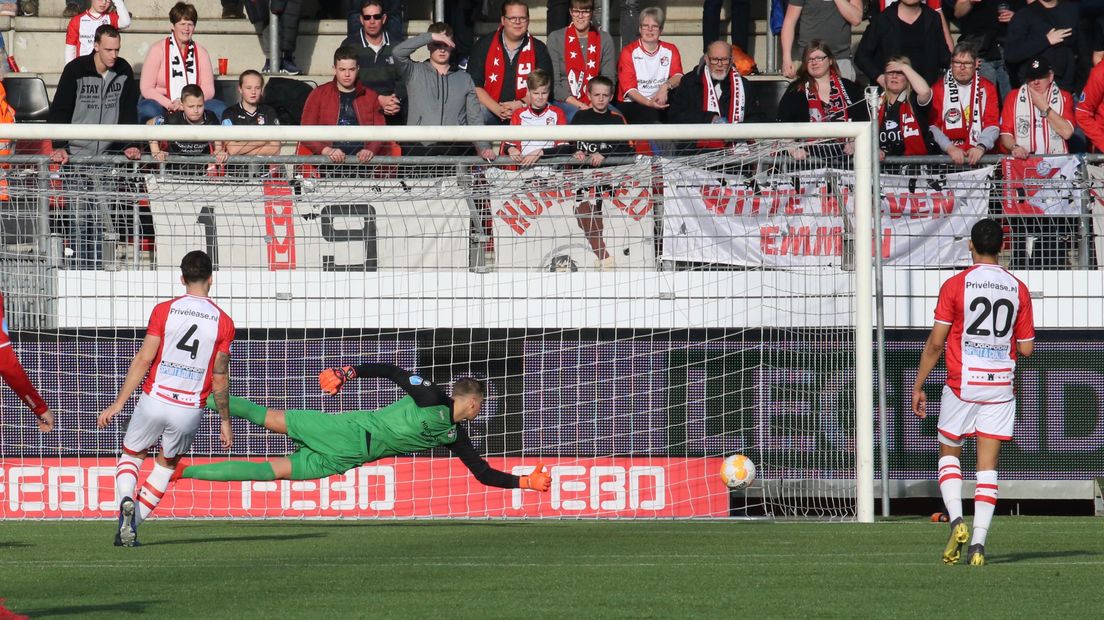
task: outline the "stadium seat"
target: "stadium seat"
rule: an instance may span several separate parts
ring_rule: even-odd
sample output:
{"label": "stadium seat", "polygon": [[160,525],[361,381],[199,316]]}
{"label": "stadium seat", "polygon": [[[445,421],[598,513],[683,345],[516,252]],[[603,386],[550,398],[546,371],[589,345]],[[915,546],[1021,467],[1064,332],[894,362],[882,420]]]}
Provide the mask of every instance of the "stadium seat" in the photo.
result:
{"label": "stadium seat", "polygon": [[16,122],[47,122],[49,115],[50,103],[47,88],[44,80],[39,77],[25,77],[10,75],[4,79],[4,86],[6,90],[8,103],[16,110]]}
{"label": "stadium seat", "polygon": [[749,120],[756,122],[774,122],[777,117],[778,105],[790,82],[777,79],[752,79],[748,81],[749,91],[746,107],[749,112]]}
{"label": "stadium seat", "polygon": [[239,103],[240,99],[238,88],[238,83],[237,79],[215,79],[215,98],[223,102],[229,107]]}
{"label": "stadium seat", "polygon": [[300,125],[303,108],[307,98],[317,85],[313,82],[279,77],[273,77],[266,82],[262,97],[262,102],[273,107],[276,111],[281,124],[286,125]]}

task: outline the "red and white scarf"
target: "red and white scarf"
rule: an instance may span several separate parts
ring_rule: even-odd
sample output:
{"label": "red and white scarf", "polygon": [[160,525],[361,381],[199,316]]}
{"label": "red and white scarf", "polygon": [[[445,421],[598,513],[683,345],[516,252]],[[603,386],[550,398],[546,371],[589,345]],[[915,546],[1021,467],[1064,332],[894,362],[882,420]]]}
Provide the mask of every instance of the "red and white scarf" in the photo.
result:
{"label": "red and white scarf", "polygon": [[[1025,84],[1019,88],[1015,104],[1015,125],[1014,138],[1017,145],[1027,149],[1030,154],[1066,154],[1068,150],[1066,142],[1055,130],[1053,126],[1031,101],[1028,91],[1028,85]],[[1063,106],[1064,99],[1058,86],[1052,82],[1049,95],[1049,106],[1061,116],[1064,111]]]}
{"label": "red and white scarf", "polygon": [[[502,26],[496,31],[486,57],[484,70],[486,75],[483,87],[496,101],[500,99],[503,87],[507,62],[506,54],[502,41]],[[535,53],[531,36],[527,32],[524,40],[517,53],[515,99],[523,100],[527,93],[526,77],[535,69]]]}
{"label": "red and white scarf", "polygon": [[852,104],[838,74],[833,71],[830,75],[830,86],[828,102],[822,101],[816,91],[807,87],[804,88],[808,103],[810,122],[823,122],[828,121],[845,122],[849,120],[848,109]]}
{"label": "red and white scarf", "polygon": [[727,110],[721,111],[720,106],[720,96],[718,88],[714,86],[713,79],[708,69],[704,69],[702,77],[704,111],[713,112],[727,119],[729,123],[736,123],[743,122],[746,114],[746,96],[742,86],[742,80],[735,70],[730,70],[727,78],[731,87],[730,103]]}
{"label": "red and white scarf", "polygon": [[177,45],[173,36],[169,36],[164,42],[164,63],[166,95],[170,100],[178,99],[184,86],[198,83],[198,68],[196,44],[192,41],[187,42],[183,53]]}
{"label": "red and white scarf", "polygon": [[[948,70],[944,78],[943,101],[943,129],[948,138],[967,149],[979,143],[983,127],[982,120],[984,110],[982,97],[983,91],[980,80],[980,75],[975,71],[971,88],[972,104],[968,107],[963,105],[958,82]],[[965,129],[965,140],[957,139],[951,136],[950,132]]]}
{"label": "red and white scarf", "polygon": [[[898,111],[897,121],[901,129],[901,133],[904,145],[904,155],[924,155],[928,152],[924,137],[907,95],[901,102]],[[879,128],[885,127],[885,110],[890,104],[885,100],[879,110]]]}
{"label": "red and white scarf", "polygon": [[567,81],[571,89],[571,94],[588,106],[590,102],[586,87],[587,83],[593,78],[599,74],[599,65],[601,57],[601,36],[594,28],[590,28],[586,34],[587,47],[584,54],[582,41],[574,27],[567,27],[565,31],[565,64]]}

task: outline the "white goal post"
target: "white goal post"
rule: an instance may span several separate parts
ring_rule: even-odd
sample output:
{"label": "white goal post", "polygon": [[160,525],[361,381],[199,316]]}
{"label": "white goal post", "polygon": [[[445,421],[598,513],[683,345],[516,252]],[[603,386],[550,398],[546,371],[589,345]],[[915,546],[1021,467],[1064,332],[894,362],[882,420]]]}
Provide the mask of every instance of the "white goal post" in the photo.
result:
{"label": "white goal post", "polygon": [[[404,513],[402,497],[372,495],[380,484],[402,492],[403,477],[423,464],[416,458],[322,483],[244,483],[233,492],[205,489],[206,512],[191,512],[186,502],[169,503],[163,516],[666,517],[745,515],[838,517],[874,521],[873,260],[873,195],[872,129],[868,123],[502,127],[323,127],[0,125],[0,140],[221,141],[452,143],[565,141],[653,142],[660,154],[628,158],[615,179],[558,158],[535,170],[519,170],[503,158],[490,165],[444,157],[429,177],[405,176],[412,160],[383,156],[366,165],[398,170],[341,184],[327,177],[299,178],[306,163],[321,167],[320,159],[266,158],[287,172],[285,178],[174,177],[155,162],[75,160],[72,169],[50,170],[44,158],[15,158],[7,176],[37,235],[0,247],[0,281],[21,360],[47,400],[65,401],[58,418],[62,441],[36,435],[29,415],[7,390],[0,415],[0,473],[7,477],[0,518],[65,517],[66,490],[84,485],[76,516],[95,517],[108,492],[105,475],[122,429],[105,436],[76,421],[115,395],[122,378],[117,365],[102,371],[95,357],[111,351],[123,359],[132,354],[153,303],[180,293],[173,267],[184,248],[207,247],[220,255],[213,294],[242,328],[258,336],[234,364],[261,363],[283,357],[277,378],[248,383],[250,398],[291,408],[343,410],[315,395],[287,401],[289,390],[308,393],[319,368],[360,362],[370,352],[410,367],[441,364],[438,384],[465,373],[493,380],[491,412],[511,411],[510,420],[481,427],[478,445],[494,466],[518,473],[547,453],[564,478],[550,500],[561,512],[541,512],[515,491],[501,508],[464,470],[435,463],[426,471],[444,482],[419,490]],[[828,178],[841,229],[782,230],[776,238],[755,240],[760,248],[845,248],[837,258],[787,266],[717,258],[724,222],[694,238],[694,217],[679,212],[677,179],[708,173],[724,180],[747,176],[749,197],[780,219],[779,195]],[[850,465],[767,463],[748,492],[717,491],[715,465],[734,447],[813,454],[836,429],[824,416],[832,398],[848,399],[854,429],[829,440],[833,454],[852,456]],[[79,205],[87,198],[108,230],[98,232],[93,268],[73,262]],[[577,202],[605,195],[610,270],[590,267],[598,251]],[[786,149],[816,141],[854,141],[854,154],[843,163],[793,162]],[[102,210],[126,184],[141,183],[146,203],[120,216]],[[774,402],[777,411],[741,413],[768,428],[731,428],[729,405]],[[854,358],[815,379],[797,377],[818,351],[836,365],[840,346]],[[289,446],[243,430],[249,458],[283,454]],[[615,412],[620,389],[650,394],[633,423]],[[385,390],[381,397],[341,396],[344,409],[373,409],[402,394]],[[737,360],[759,359],[755,377],[774,377],[779,386],[753,385],[753,377],[732,377]],[[278,232],[291,219],[319,243],[298,249]],[[103,375],[74,389],[48,370],[60,367]],[[667,152],[662,144],[724,141],[722,149]],[[548,224],[529,207],[551,209],[573,201],[577,209]],[[716,371],[735,386],[716,396],[701,385]],[[152,211],[151,248],[138,243],[137,226]],[[651,377],[657,371],[679,377],[661,397]],[[244,217],[251,203],[259,212],[261,232],[253,235]],[[670,498],[664,510],[647,494],[666,482]],[[540,246],[525,247],[499,234],[512,228]],[[603,402],[588,421],[577,411],[587,399]],[[395,232],[399,217],[421,219],[420,228]],[[482,351],[480,364],[461,358],[463,346]],[[637,203],[655,207],[647,219],[632,218]],[[543,377],[519,388],[517,369]],[[272,493],[273,512],[248,512]],[[534,201],[505,216],[515,198],[527,195]],[[804,468],[828,472],[810,486]],[[709,505],[694,494],[724,492]],[[497,365],[503,355],[519,359],[517,367]],[[682,239],[670,227],[682,220]],[[783,176],[767,168],[791,166]],[[771,389],[791,394],[772,400]]]}

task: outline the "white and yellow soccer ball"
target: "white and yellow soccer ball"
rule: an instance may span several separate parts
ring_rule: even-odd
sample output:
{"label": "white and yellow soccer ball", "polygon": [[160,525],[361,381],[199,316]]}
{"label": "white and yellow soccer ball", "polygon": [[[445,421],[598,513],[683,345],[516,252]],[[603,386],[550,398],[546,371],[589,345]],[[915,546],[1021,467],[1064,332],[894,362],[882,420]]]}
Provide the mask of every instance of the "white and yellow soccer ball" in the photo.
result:
{"label": "white and yellow soccer ball", "polygon": [[755,478],[756,471],[755,464],[748,457],[738,454],[734,454],[725,458],[722,464],[720,473],[723,481],[728,488],[736,490],[743,489],[749,486]]}

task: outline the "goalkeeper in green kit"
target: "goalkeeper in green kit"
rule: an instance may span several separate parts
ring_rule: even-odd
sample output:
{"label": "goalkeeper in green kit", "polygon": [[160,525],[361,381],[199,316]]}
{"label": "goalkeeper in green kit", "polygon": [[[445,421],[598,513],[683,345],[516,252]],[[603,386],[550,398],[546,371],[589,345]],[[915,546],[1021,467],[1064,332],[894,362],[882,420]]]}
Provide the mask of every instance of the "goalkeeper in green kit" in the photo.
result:
{"label": "goalkeeper in green kit", "polygon": [[439,387],[410,372],[391,364],[365,364],[324,370],[319,377],[320,388],[327,394],[337,394],[350,378],[388,378],[406,392],[407,396],[382,409],[371,411],[351,411],[331,416],[320,411],[268,409],[243,398],[230,397],[230,415],[248,420],[269,430],[290,437],[299,447],[291,454],[261,462],[245,461],[228,461],[182,468],[181,478],[221,481],[290,479],[295,480],[319,479],[342,473],[378,459],[441,446],[447,447],[485,485],[509,489],[518,488],[548,492],[551,479],[540,462],[529,475],[517,476],[494,469],[478,454],[464,428],[456,423],[474,419],[479,413],[485,397],[485,384],[471,377],[454,381],[451,398]]}

